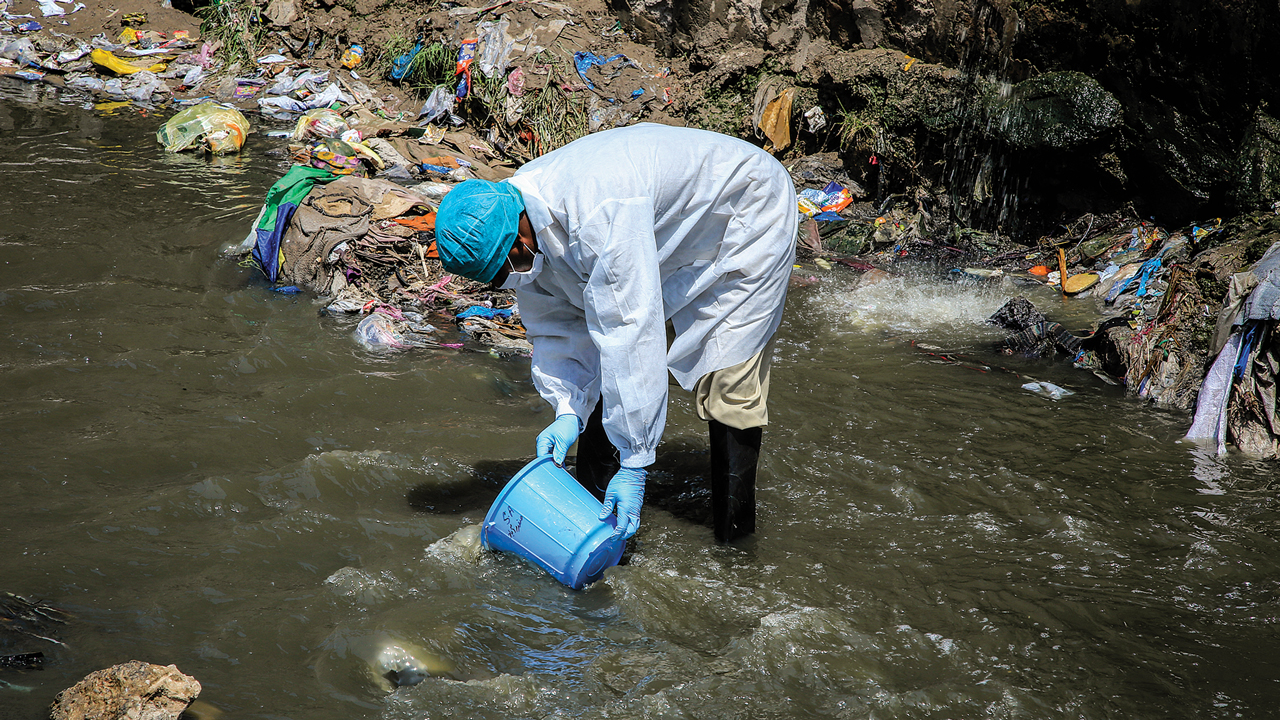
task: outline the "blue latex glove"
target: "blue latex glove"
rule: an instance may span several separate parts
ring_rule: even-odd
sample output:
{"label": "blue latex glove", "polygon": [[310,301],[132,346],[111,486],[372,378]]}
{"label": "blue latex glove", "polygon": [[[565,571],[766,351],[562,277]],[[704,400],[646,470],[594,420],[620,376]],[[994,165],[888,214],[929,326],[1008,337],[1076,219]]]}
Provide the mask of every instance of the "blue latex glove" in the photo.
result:
{"label": "blue latex glove", "polygon": [[541,432],[536,439],[536,453],[537,457],[551,456],[555,465],[562,466],[569,449],[576,441],[580,432],[581,428],[578,418],[572,414],[565,414],[557,417],[554,422]]}
{"label": "blue latex glove", "polygon": [[643,503],[646,474],[645,469],[624,467],[619,469],[610,481],[606,490],[603,502],[604,506],[599,519],[605,521],[616,506],[618,522],[614,537],[622,536],[625,540],[631,538],[639,528],[640,512]]}

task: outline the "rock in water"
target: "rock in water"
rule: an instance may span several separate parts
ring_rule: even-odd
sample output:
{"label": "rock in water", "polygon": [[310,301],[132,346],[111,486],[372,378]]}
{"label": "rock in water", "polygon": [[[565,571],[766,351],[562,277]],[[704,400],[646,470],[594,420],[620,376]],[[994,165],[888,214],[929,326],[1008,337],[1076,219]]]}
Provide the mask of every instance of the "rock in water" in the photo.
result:
{"label": "rock in water", "polygon": [[174,665],[160,666],[135,660],[92,673],[74,686],[59,693],[50,711],[51,720],[176,720],[201,691],[201,685],[197,680],[180,672]]}
{"label": "rock in water", "polygon": [[385,690],[415,685],[434,675],[446,674],[454,669],[452,663],[410,643],[400,642],[389,642],[380,647],[371,665],[379,683]]}

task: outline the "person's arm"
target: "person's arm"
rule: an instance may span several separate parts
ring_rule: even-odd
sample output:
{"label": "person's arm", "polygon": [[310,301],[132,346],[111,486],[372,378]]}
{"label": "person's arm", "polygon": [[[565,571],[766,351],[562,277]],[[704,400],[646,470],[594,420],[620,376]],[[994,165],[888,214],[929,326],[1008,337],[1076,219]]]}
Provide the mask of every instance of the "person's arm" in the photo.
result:
{"label": "person's arm", "polygon": [[554,407],[556,418],[570,413],[577,417],[582,425],[590,415],[599,392],[599,355],[589,335],[583,311],[567,302],[544,291],[535,282],[521,288],[518,293],[521,315],[527,330],[527,338],[533,345],[531,375],[539,394]]}
{"label": "person's arm", "polygon": [[618,448],[623,468],[642,468],[652,464],[665,424],[667,400],[667,371],[664,311],[654,231],[654,208],[647,198],[602,201],[575,231],[576,239],[596,256],[584,290],[585,323],[598,355],[601,394],[604,404],[604,427],[612,443]]}

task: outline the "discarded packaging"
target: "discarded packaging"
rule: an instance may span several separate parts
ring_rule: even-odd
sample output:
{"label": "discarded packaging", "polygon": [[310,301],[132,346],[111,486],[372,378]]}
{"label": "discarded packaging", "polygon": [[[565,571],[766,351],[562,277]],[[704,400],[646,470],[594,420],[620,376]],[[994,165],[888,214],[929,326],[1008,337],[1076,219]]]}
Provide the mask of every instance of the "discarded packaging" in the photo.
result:
{"label": "discarded packaging", "polygon": [[463,41],[459,49],[455,70],[455,76],[459,78],[455,94],[456,98],[460,100],[466,97],[470,91],[471,81],[471,72],[470,68],[475,59],[478,43],[478,39],[473,38]]}
{"label": "discarded packaging", "polygon": [[[393,318],[381,312],[376,311],[361,320],[354,333],[357,342],[367,350],[375,351],[433,346],[435,343],[404,327]],[[419,330],[431,331],[430,326],[418,325]]]}
{"label": "discarded packaging", "polygon": [[141,71],[134,74],[108,80],[103,84],[102,91],[115,96],[125,97],[142,104],[150,104],[154,95],[168,93],[168,88],[164,81],[151,72],[147,71]]}
{"label": "discarded packaging", "polygon": [[523,96],[525,88],[525,76],[522,68],[516,67],[509,75],[507,81],[507,89],[509,94],[515,98]]}
{"label": "discarded packaging", "polygon": [[445,86],[438,86],[432,92],[420,111],[419,116],[423,124],[429,123],[452,112],[455,100],[454,94]]}
{"label": "discarded packaging", "polygon": [[825,114],[820,106],[815,106],[804,113],[807,123],[809,132],[816,133],[827,125],[827,120]]}
{"label": "discarded packaging", "polygon": [[1075,295],[1096,285],[1099,281],[1099,275],[1095,273],[1083,273],[1070,276],[1063,282],[1062,287],[1065,293]]}
{"label": "discarded packaging", "polygon": [[574,60],[575,66],[579,74],[586,83],[588,88],[595,89],[595,85],[588,76],[588,70],[592,67],[598,65],[607,65],[619,61],[630,64],[630,62],[625,55],[619,53],[607,58],[602,58],[591,52],[583,51],[574,52]]}
{"label": "discarded packaging", "polygon": [[423,50],[423,40],[419,39],[411,51],[398,57],[393,61],[389,76],[393,80],[402,80],[408,72],[414,58]]}
{"label": "discarded packaging", "polygon": [[359,156],[355,148],[350,144],[335,138],[329,138],[316,144],[311,152],[311,166],[317,168],[324,169],[337,175],[363,174]]}
{"label": "discarded packaging", "polygon": [[248,120],[236,108],[211,102],[206,102],[186,109],[169,119],[157,132],[157,139],[168,152],[177,152],[193,148],[202,143],[213,155],[240,151],[250,128]]}
{"label": "discarded packaging", "polygon": [[125,61],[106,50],[95,48],[90,52],[90,59],[96,65],[119,75],[132,74],[146,70],[154,73],[163,71],[167,66],[163,63],[158,63],[145,67],[133,65]]}
{"label": "discarded packaging", "polygon": [[795,87],[788,87],[771,100],[765,108],[758,127],[770,141],[766,149],[775,152],[784,150],[791,145],[791,113],[793,100],[795,93]]}
{"label": "discarded packaging", "polygon": [[359,65],[362,60],[364,52],[362,46],[357,44],[350,47],[343,55],[341,59],[341,64],[346,68],[350,69]]}
{"label": "discarded packaging", "polygon": [[1038,381],[1033,381],[1022,385],[1021,388],[1050,399],[1057,400],[1075,394],[1074,392],[1048,382]]}
{"label": "discarded packaging", "polygon": [[327,108],[318,108],[305,112],[298,120],[290,139],[297,141],[302,141],[314,138],[335,138],[348,129],[348,125],[341,115]]}
{"label": "discarded packaging", "polygon": [[[337,82],[332,82],[324,89],[309,96],[304,100],[295,99],[288,96],[260,98],[258,102],[260,108],[265,112],[282,111],[293,113],[302,113],[310,109],[331,107],[334,103],[353,104],[352,98],[341,90]],[[267,93],[274,92],[274,88]]]}
{"label": "discarded packaging", "polygon": [[497,23],[485,21],[478,24],[477,29],[483,49],[477,61],[481,70],[485,77],[490,78],[505,72],[509,57],[514,47],[514,42],[507,33],[511,21],[505,15]]}

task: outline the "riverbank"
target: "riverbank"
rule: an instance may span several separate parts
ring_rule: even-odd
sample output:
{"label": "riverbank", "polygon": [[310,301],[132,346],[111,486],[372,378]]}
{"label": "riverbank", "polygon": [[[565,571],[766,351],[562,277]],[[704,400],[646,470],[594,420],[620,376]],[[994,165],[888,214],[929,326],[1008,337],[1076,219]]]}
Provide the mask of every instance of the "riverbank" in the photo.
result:
{"label": "riverbank", "polygon": [[[895,41],[912,50],[912,21],[871,5],[856,12],[856,25],[841,26],[847,46],[813,36],[834,31],[833,19],[811,13],[766,21],[736,6],[707,16],[701,30],[663,40],[650,10],[614,13],[602,3],[507,2],[482,5],[352,7],[276,0],[260,8],[247,1],[199,8],[202,36],[193,17],[168,7],[146,12],[123,6],[75,10],[45,19],[46,30],[8,33],[35,46],[41,82],[74,87],[108,101],[122,93],[143,107],[191,106],[210,99],[238,106],[257,122],[288,124],[303,110],[333,106],[346,117],[327,134],[363,133],[364,174],[418,187],[425,199],[398,230],[359,259],[354,251],[302,274],[285,267],[279,282],[333,297],[330,307],[367,311],[380,304],[396,323],[408,312],[504,307],[511,301],[447,279],[430,257],[430,219],[412,220],[460,178],[503,178],[521,163],[595,130],[642,121],[691,124],[754,139],[772,149],[792,172],[798,191],[811,194],[799,240],[803,258],[812,263],[891,272],[902,262],[988,277],[994,270],[1025,286],[1071,280],[1070,303],[1096,299],[1099,318],[1081,348],[1057,347],[1083,369],[1103,374],[1159,406],[1191,412],[1211,361],[1225,343],[1216,315],[1228,298],[1231,278],[1257,262],[1277,237],[1268,218],[1274,190],[1267,120],[1261,108],[1240,138],[1235,173],[1215,182],[1235,185],[1221,209],[1240,211],[1251,203],[1268,209],[1170,227],[1139,216],[1160,204],[1145,203],[1133,160],[1119,150],[1134,143],[1132,99],[1067,66],[1038,73],[1013,60],[1017,31],[1007,27],[1012,9],[974,7],[947,20],[955,27],[992,28],[1004,17],[1004,35],[985,37],[987,45],[940,46],[920,58],[881,45]],[[1222,433],[1252,454],[1275,458],[1280,451],[1272,403],[1246,394],[1236,405],[1253,409]],[[471,319],[479,336],[509,352],[527,352],[517,317]],[[307,164],[325,134],[294,130],[289,155]],[[404,324],[369,331],[393,347],[409,347]],[[1053,176],[1058,206],[1051,206],[1044,184],[1016,168],[1040,164],[1039,176]],[[80,51],[105,52],[143,58],[124,68]],[[40,14],[39,4],[25,0],[9,7],[9,15]],[[57,33],[97,31],[98,41],[73,43]],[[1271,87],[1263,83],[1250,96],[1262,107]],[[672,29],[690,17],[678,13],[663,20]],[[1004,69],[993,67],[991,53],[1008,55]],[[1034,5],[1023,14],[1043,22]],[[1099,185],[1099,168],[1112,177]]]}

